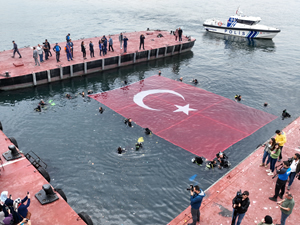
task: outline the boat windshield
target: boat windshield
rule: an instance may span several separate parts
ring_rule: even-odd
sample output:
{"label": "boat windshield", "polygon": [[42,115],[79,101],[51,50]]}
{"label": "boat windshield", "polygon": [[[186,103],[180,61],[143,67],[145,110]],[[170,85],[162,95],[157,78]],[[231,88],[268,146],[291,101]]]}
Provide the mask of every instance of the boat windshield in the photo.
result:
{"label": "boat windshield", "polygon": [[258,23],[259,23],[259,21],[255,21],[247,20],[239,19],[238,18],[237,23],[248,25],[254,25]]}

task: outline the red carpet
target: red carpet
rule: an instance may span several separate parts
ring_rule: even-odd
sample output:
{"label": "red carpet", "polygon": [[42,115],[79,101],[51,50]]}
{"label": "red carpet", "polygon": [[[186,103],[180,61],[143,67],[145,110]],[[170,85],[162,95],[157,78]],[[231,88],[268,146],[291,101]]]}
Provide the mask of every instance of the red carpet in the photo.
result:
{"label": "red carpet", "polygon": [[253,133],[260,128],[275,119],[277,117],[267,113],[244,105],[223,97],[190,85],[163,77],[157,76],[153,76],[141,81],[121,88],[98,94],[90,95],[90,97],[102,103],[127,118],[132,118],[132,121],[144,128],[148,127],[155,134],[188,151],[200,156],[210,159],[214,158],[217,152],[223,151],[230,146]]}

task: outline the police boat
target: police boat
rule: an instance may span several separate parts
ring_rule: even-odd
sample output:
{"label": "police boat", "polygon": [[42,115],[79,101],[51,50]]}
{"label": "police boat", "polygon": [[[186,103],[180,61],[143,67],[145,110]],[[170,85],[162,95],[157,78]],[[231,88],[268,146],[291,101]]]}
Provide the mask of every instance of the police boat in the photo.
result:
{"label": "police boat", "polygon": [[275,37],[280,31],[280,29],[263,25],[257,24],[261,21],[260,17],[245,16],[238,8],[235,15],[230,17],[228,21],[224,22],[224,21],[213,19],[207,19],[203,24],[206,30],[207,31],[217,33],[225,34],[234,36],[238,36],[246,38],[252,38],[271,39]]}

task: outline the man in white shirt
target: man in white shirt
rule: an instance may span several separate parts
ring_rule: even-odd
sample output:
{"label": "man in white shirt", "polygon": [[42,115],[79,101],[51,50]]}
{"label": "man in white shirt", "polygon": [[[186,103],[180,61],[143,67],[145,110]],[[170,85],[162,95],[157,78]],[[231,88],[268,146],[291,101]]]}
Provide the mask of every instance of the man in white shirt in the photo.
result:
{"label": "man in white shirt", "polygon": [[296,153],[293,158],[293,160],[290,166],[291,170],[291,172],[289,176],[289,183],[287,189],[290,190],[290,187],[292,184],[297,173],[298,175],[300,171],[300,165],[299,161],[300,157],[300,154]]}
{"label": "man in white shirt", "polygon": [[41,47],[39,43],[37,47],[38,48],[36,48],[38,53],[40,57],[40,62],[44,62],[43,59],[43,50],[42,45]]}

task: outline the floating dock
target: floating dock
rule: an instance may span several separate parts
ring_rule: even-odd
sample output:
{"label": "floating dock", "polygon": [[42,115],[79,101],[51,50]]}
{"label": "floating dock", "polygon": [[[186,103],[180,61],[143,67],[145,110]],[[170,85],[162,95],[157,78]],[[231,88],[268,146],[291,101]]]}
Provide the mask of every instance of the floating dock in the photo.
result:
{"label": "floating dock", "polygon": [[[13,50],[9,50],[0,52],[0,90],[10,90],[35,86],[75,77],[119,67],[125,66],[164,57],[170,56],[191,50],[196,39],[184,35],[181,42],[175,40],[175,36],[167,31],[154,30],[156,31],[143,31],[127,33],[123,33],[128,39],[127,53],[124,53],[124,48],[120,50],[119,34],[112,35],[114,52],[107,50],[107,55],[100,56],[99,51],[98,42],[102,37],[89,38],[80,40],[72,40],[74,47],[73,61],[68,61],[64,49],[66,42],[58,43],[61,47],[60,62],[56,62],[55,52],[52,50],[55,44],[50,41],[52,57],[45,61],[40,66],[36,66],[33,57],[33,50],[29,47],[19,49],[22,58],[16,53],[15,58],[12,58]],[[141,33],[145,35],[145,50],[139,50],[140,38]],[[94,46],[95,57],[90,58],[89,44],[91,40]],[[83,55],[81,51],[81,42],[84,41],[86,49],[86,60],[83,59]],[[110,37],[106,36],[107,40]]]}
{"label": "floating dock", "polygon": [[[264,148],[261,147],[256,150],[247,158],[213,185],[206,191],[206,196],[203,200],[200,210],[201,214],[199,224],[204,225],[220,225],[231,224],[232,216],[232,200],[240,189],[243,191],[247,190],[250,193],[249,198],[251,203],[241,224],[258,224],[266,215],[270,215],[273,219],[273,224],[280,224],[281,212],[275,201],[268,200],[273,196],[275,191],[275,185],[277,178],[272,179],[272,176],[268,176],[266,171],[267,168],[258,166],[261,164]],[[296,153],[300,153],[300,117],[299,117],[283,130],[286,134],[287,140],[283,148],[283,160],[290,158]],[[295,206],[292,213],[286,220],[286,224],[299,224],[299,219],[300,213],[299,209],[300,195],[299,181],[296,177],[290,189],[295,201]],[[168,224],[170,225],[185,225],[192,222],[190,206]],[[187,193],[187,199],[189,199],[189,193]],[[277,162],[276,166],[281,164]],[[278,202],[282,199],[278,198]]]}
{"label": "floating dock", "polygon": [[[7,161],[4,156],[10,157],[8,151],[9,151],[8,146],[13,145],[10,139],[6,137],[4,133],[0,130],[0,146],[1,162],[0,168],[1,172],[0,179],[0,191],[7,191],[11,195],[13,200],[19,198],[23,199],[29,191],[31,201],[28,210],[31,214],[31,218],[32,224],[37,224],[41,225],[45,224],[66,225],[72,224],[77,225],[93,224],[90,218],[87,214],[83,213],[84,217],[89,223],[84,222],[81,218],[68,204],[61,196],[58,192],[54,191],[58,199],[54,202],[42,205],[35,195],[40,196],[39,192],[43,190],[43,185],[49,185],[48,181],[45,178],[39,171],[23,154],[19,152],[19,158]],[[48,199],[42,198],[43,204]],[[0,122],[0,128],[2,127]]]}

